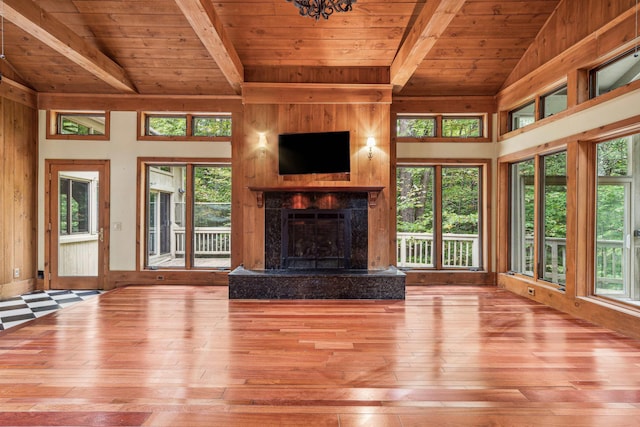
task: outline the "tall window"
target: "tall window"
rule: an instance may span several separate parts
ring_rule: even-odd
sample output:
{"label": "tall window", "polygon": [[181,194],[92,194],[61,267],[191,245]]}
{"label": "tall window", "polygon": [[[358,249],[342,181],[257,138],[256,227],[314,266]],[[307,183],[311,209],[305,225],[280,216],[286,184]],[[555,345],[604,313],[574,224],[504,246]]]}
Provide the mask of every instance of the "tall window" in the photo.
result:
{"label": "tall window", "polygon": [[510,270],[524,275],[533,276],[534,268],[534,243],[535,199],[535,164],[533,159],[512,164],[510,172],[510,197],[511,201],[510,212]]}
{"label": "tall window", "polygon": [[146,201],[146,231],[147,253],[146,268],[226,268],[230,266],[231,198],[231,167],[226,165],[162,164],[147,164],[146,169],[147,196]]}
{"label": "tall window", "polygon": [[566,229],[567,207],[566,151],[541,157],[541,174],[542,178],[541,187],[542,202],[541,225],[540,259],[541,259],[539,276],[547,281],[562,285],[566,284]]}
{"label": "tall window", "polygon": [[397,168],[397,198],[398,262],[399,267],[444,269],[448,268],[469,269],[482,269],[482,237],[481,232],[482,192],[482,166],[460,166],[438,165],[436,166],[405,166]]}
{"label": "tall window", "polygon": [[638,281],[640,265],[640,233],[632,230],[640,230],[640,200],[638,196],[640,189],[640,134],[601,143],[597,145],[596,156],[597,178],[596,192],[595,251],[595,285],[594,294],[636,302],[640,300],[640,285]]}
{"label": "tall window", "polygon": [[[539,156],[538,172],[534,158],[515,163],[510,166],[510,271],[557,284],[559,289],[563,289],[566,282],[566,232],[567,204],[566,151]],[[540,202],[536,206],[536,194]]]}

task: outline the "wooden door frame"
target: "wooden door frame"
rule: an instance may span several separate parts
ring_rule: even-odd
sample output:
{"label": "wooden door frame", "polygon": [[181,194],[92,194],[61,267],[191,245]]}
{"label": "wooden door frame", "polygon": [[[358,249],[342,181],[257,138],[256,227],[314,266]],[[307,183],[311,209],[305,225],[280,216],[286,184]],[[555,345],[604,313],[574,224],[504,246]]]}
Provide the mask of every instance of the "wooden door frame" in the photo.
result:
{"label": "wooden door frame", "polygon": [[53,226],[53,211],[52,204],[54,204],[57,212],[57,200],[53,200],[52,191],[54,172],[65,171],[88,171],[97,170],[99,175],[99,209],[98,216],[99,220],[98,229],[103,228],[103,236],[102,243],[98,245],[98,272],[95,282],[90,286],[99,289],[105,289],[109,267],[110,229],[110,160],[69,160],[45,159],[44,212],[44,290],[51,289],[53,276],[52,270],[57,260],[57,249],[54,249],[54,240],[57,245],[58,240],[53,238],[53,230],[58,228]]}

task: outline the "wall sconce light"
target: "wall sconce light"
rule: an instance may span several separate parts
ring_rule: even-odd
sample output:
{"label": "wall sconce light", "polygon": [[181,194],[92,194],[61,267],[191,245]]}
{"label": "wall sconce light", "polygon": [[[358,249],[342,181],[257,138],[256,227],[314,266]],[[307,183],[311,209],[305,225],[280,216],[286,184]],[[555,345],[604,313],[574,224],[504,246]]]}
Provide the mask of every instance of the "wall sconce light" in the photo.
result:
{"label": "wall sconce light", "polygon": [[267,146],[267,141],[266,134],[265,132],[261,132],[257,135],[259,135],[258,142],[258,149],[259,153],[263,156],[266,154]]}
{"label": "wall sconce light", "polygon": [[371,136],[370,135],[367,139],[367,141],[366,146],[367,146],[369,150],[368,153],[368,157],[370,161],[373,157],[373,149],[375,146],[375,138]]}

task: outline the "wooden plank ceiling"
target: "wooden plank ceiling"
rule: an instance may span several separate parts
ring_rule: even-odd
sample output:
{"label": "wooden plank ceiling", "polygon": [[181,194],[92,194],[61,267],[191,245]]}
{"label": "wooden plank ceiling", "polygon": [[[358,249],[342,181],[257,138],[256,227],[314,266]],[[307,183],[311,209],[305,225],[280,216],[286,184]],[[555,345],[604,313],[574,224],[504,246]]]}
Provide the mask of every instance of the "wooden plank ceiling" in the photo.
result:
{"label": "wooden plank ceiling", "polygon": [[[350,12],[332,14],[328,20],[316,20],[300,16],[296,7],[285,0],[4,0],[0,9],[4,16],[4,60],[0,61],[1,74],[39,92],[164,95],[235,95],[241,93],[243,82],[269,81],[314,82],[313,75],[334,75],[336,83],[393,83],[396,94],[410,96],[452,96],[495,95],[561,0],[358,0]],[[356,70],[364,67],[378,69],[378,81],[358,81]]]}

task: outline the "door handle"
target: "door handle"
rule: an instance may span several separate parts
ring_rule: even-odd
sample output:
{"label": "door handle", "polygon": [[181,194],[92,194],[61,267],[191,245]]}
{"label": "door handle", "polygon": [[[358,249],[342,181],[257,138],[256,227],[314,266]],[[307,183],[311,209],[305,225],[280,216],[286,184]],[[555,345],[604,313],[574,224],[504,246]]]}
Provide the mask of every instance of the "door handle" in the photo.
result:
{"label": "door handle", "polygon": [[99,234],[99,240],[100,242],[104,242],[104,229],[102,226],[99,230],[98,236]]}

